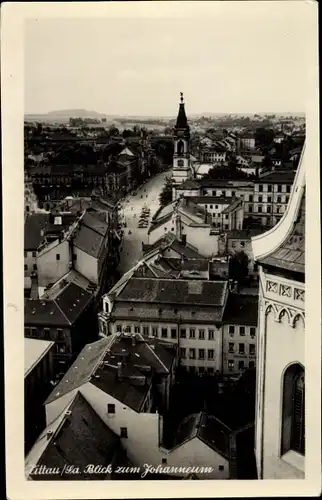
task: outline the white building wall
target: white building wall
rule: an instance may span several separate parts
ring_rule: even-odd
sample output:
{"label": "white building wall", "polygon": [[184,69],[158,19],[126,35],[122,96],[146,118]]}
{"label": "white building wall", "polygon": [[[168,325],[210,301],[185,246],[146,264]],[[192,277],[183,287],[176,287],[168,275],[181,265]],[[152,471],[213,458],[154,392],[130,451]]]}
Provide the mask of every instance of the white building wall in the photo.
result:
{"label": "white building wall", "polygon": [[[40,287],[44,287],[51,283],[55,282],[69,272],[70,268],[70,262],[71,258],[69,244],[68,240],[63,240],[60,244],[57,239],[57,243],[55,242],[38,254],[37,260],[38,280],[38,284]],[[57,260],[57,254],[59,254],[59,260]]]}
{"label": "white building wall", "polygon": [[76,247],[74,247],[74,252],[76,256],[76,260],[74,260],[74,269],[84,276],[88,280],[95,284],[98,284],[98,259],[93,257]]}

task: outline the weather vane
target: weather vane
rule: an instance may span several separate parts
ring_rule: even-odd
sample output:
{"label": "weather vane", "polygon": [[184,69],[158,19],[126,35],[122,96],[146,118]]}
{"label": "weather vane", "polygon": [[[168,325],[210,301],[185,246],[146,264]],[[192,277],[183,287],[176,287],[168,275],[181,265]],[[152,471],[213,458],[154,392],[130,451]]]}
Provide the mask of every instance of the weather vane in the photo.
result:
{"label": "weather vane", "polygon": [[181,103],[183,103],[183,94],[181,91],[180,94]]}

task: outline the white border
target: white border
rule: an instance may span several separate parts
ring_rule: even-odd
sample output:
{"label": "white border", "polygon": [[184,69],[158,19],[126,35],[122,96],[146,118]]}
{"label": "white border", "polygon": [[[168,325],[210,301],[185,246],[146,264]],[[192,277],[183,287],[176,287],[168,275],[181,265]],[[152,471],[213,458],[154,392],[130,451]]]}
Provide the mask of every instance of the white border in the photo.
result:
{"label": "white border", "polygon": [[6,437],[7,495],[11,500],[23,499],[114,498],[216,497],[241,496],[257,497],[286,496],[315,496],[320,494],[321,488],[321,390],[321,313],[319,193],[319,169],[318,86],[317,3],[310,1],[292,1],[292,9],[298,9],[303,21],[303,42],[306,46],[309,65],[307,88],[307,153],[310,157],[306,183],[307,196],[306,281],[306,374],[308,399],[307,412],[307,476],[305,480],[242,481],[242,486],[239,481],[153,481],[41,482],[27,482],[24,477],[23,434],[23,388],[24,358],[22,337],[24,300],[23,295],[23,189],[23,24],[25,18],[53,17],[94,18],[107,16],[114,17],[200,17],[212,15],[218,9],[225,10],[228,16],[230,9],[251,8],[255,20],[258,10],[278,8],[281,16],[288,14],[291,1],[281,2],[167,2],[155,2],[95,3],[2,3],[1,60],[3,156],[2,160],[3,172],[4,284]]}

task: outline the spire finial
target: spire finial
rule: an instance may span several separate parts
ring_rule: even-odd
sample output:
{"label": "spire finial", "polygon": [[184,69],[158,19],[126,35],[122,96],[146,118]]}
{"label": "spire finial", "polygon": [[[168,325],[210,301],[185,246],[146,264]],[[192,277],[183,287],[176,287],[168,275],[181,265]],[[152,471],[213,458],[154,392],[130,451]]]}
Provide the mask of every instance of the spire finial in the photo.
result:
{"label": "spire finial", "polygon": [[184,101],[183,94],[184,93],[180,92],[180,98],[182,104]]}

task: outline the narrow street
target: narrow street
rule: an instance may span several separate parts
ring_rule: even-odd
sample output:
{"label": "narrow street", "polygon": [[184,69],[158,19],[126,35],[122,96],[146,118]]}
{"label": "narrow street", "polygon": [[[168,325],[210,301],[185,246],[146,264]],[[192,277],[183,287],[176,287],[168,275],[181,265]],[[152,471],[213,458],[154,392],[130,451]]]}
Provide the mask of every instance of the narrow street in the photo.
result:
{"label": "narrow street", "polygon": [[[120,274],[122,275],[134,266],[140,259],[142,255],[142,242],[148,244],[148,239],[147,234],[151,219],[159,207],[159,195],[163,188],[166,177],[171,175],[171,170],[167,170],[154,177],[140,187],[137,191],[135,195],[128,196],[122,202],[122,207],[120,211],[120,221],[125,223],[124,232],[119,270]],[[138,228],[141,211],[145,207],[149,208],[150,212],[148,220],[149,224],[146,228]]]}

